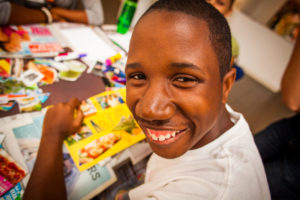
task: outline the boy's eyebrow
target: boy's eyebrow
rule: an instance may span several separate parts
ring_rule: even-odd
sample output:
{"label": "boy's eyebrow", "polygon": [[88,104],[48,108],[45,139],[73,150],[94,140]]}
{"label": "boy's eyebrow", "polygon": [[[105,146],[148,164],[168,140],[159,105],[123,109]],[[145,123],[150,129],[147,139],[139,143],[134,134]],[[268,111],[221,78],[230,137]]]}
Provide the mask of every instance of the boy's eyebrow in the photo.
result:
{"label": "boy's eyebrow", "polygon": [[[169,64],[169,67],[181,69],[185,68],[189,68],[199,71],[203,73],[205,73],[200,67],[191,63],[176,62]],[[131,69],[129,68],[134,69],[141,67],[141,64],[139,63],[130,63],[126,65],[126,69],[124,70]]]}
{"label": "boy's eyebrow", "polygon": [[203,73],[205,72],[198,66],[191,63],[183,63],[177,62],[179,63],[175,62],[177,63],[171,63],[170,65],[171,67],[180,68],[189,68],[200,71]]}
{"label": "boy's eyebrow", "polygon": [[134,69],[142,66],[138,63],[130,63],[126,65],[126,69],[130,69],[128,68]]}

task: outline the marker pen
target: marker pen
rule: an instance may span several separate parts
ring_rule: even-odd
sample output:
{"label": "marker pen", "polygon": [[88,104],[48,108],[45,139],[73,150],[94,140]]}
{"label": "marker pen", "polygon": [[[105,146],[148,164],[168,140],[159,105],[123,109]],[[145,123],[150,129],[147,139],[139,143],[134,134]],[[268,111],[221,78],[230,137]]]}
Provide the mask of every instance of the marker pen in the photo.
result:
{"label": "marker pen", "polygon": [[79,59],[83,57],[87,56],[87,54],[81,53],[69,52],[71,53],[69,53],[65,54],[67,53],[61,54],[59,55],[54,58],[55,61],[59,61],[70,60]]}

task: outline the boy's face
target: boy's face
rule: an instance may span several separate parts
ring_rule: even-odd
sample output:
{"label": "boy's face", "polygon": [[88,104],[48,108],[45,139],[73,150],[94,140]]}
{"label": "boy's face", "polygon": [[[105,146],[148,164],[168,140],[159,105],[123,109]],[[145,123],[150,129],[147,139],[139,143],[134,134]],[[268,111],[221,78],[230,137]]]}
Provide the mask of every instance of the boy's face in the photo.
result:
{"label": "boy's face", "polygon": [[232,0],[205,0],[209,3],[215,7],[219,12],[225,16],[229,16],[227,15],[230,14],[231,10],[231,5],[230,5]]}
{"label": "boy's face", "polygon": [[223,85],[224,84],[220,77],[218,60],[209,39],[209,31],[206,23],[194,17],[178,12],[156,11],[152,11],[142,18],[142,19],[137,25],[132,36],[126,69],[127,83],[127,103],[135,118],[143,130],[147,137],[149,144],[156,154],[166,158],[174,158],[184,154],[187,150],[201,147],[213,140],[221,134],[224,128],[220,119],[224,112],[224,104],[226,100],[227,91],[224,92]]}

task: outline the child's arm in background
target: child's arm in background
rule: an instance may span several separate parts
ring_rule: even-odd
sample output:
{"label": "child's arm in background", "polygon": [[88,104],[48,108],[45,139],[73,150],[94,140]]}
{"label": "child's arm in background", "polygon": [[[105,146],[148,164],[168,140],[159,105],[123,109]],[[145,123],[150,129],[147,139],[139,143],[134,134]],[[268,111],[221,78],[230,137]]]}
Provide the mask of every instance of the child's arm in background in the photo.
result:
{"label": "child's arm in background", "polygon": [[100,25],[103,23],[104,19],[102,5],[100,0],[83,0],[82,3],[85,9],[86,10],[71,10],[63,8],[57,7],[51,8],[51,12],[53,15],[63,19],[66,21],[73,22],[89,24],[94,25]]}
{"label": "child's arm in background", "polygon": [[300,37],[298,36],[295,46],[288,65],[283,76],[281,83],[281,89],[283,100],[288,107],[292,110],[297,112],[300,113]]}
{"label": "child's arm in background", "polygon": [[[47,19],[45,15],[41,10],[37,9],[28,8],[24,6],[13,3],[7,2],[8,3],[9,3],[11,7],[10,14],[7,24],[0,24],[3,25],[12,25],[10,24],[19,25],[36,23],[46,23],[47,21]],[[54,14],[52,15],[53,21],[64,21],[63,19],[58,16]],[[1,23],[4,23],[4,21],[1,21]]]}
{"label": "child's arm in background", "polygon": [[86,12],[82,10],[70,10],[63,8],[55,7],[51,9],[51,14],[54,16],[58,16],[63,19],[64,19],[64,21],[74,22],[88,24],[88,18]]}
{"label": "child's arm in background", "polygon": [[[58,199],[67,199],[63,170],[63,158],[62,147],[64,138],[74,133],[79,129],[83,119],[83,112],[79,109],[80,101],[76,99],[71,99],[67,104],[60,103],[48,110],[45,116],[43,127],[42,136],[37,158],[28,184],[24,196],[23,200]],[[77,116],[74,117],[74,111],[77,110]]]}

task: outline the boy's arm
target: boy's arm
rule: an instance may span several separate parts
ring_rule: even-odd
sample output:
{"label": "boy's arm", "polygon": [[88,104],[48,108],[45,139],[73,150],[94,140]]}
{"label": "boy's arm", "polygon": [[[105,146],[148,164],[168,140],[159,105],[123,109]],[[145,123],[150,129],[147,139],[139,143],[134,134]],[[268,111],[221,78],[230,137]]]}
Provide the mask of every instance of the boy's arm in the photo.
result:
{"label": "boy's arm", "polygon": [[285,103],[290,109],[299,113],[300,113],[300,61],[300,37],[298,37],[291,57],[288,65],[283,76],[281,83],[281,90],[283,99]]}
{"label": "boy's arm", "polygon": [[[63,170],[63,159],[62,146],[64,138],[71,134],[76,132],[80,127],[83,117],[83,112],[79,109],[80,103],[78,99],[72,99],[66,104],[61,103],[49,109],[45,116],[43,127],[42,136],[37,158],[28,184],[24,196],[24,200],[56,199],[67,199]],[[73,111],[77,110],[77,112]]]}

